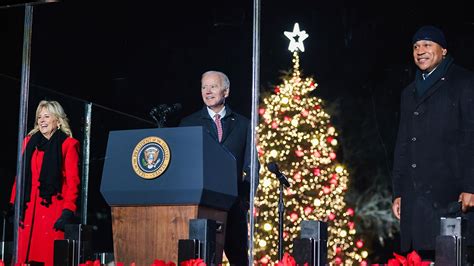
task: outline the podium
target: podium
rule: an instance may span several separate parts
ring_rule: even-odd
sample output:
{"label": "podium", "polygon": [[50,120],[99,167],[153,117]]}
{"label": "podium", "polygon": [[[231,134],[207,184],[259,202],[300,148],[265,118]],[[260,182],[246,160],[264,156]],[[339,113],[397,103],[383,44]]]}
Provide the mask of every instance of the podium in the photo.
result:
{"label": "podium", "polygon": [[178,244],[179,239],[189,239],[189,220],[200,218],[211,219],[223,224],[222,229],[216,236],[216,261],[221,262],[224,241],[227,212],[237,198],[237,172],[235,158],[209,135],[202,127],[179,127],[177,128],[164,128],[110,131],[108,140],[100,190],[112,211],[112,223],[115,262],[123,262],[127,265],[134,262],[138,265],[151,265],[154,259],[177,262]]}

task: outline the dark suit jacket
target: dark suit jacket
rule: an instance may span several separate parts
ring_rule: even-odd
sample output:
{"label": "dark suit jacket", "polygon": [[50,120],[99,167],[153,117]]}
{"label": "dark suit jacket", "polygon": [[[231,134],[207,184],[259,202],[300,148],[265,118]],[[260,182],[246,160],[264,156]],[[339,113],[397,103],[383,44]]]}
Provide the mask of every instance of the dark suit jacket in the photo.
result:
{"label": "dark suit jacket", "polygon": [[[238,193],[241,200],[245,202],[249,202],[250,180],[249,176],[250,172],[250,147],[251,135],[250,120],[243,116],[234,112],[226,105],[226,115],[221,120],[223,128],[223,135],[221,144],[233,154],[236,160],[238,173],[237,174]],[[201,126],[218,142],[217,130],[214,122],[209,115],[206,106],[204,108],[182,119],[179,126]]]}
{"label": "dark suit jacket", "polygon": [[[461,192],[467,192],[474,193],[474,74],[454,64],[448,70],[446,74],[441,78],[419,98],[415,96],[415,86],[413,82],[402,91],[400,122],[394,157],[393,182],[393,188],[394,198],[401,197],[401,246],[404,251],[409,249],[412,242],[412,249],[435,249],[435,241],[440,229],[440,217],[445,216],[448,205],[453,202],[457,202]],[[469,217],[471,221],[468,227],[472,236],[474,229],[473,217]]]}

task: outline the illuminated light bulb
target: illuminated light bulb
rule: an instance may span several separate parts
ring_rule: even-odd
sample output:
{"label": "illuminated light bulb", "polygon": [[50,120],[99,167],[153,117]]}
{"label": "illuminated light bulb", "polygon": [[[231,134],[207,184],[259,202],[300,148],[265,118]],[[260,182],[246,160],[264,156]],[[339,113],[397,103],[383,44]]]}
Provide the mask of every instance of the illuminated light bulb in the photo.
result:
{"label": "illuminated light bulb", "polygon": [[273,228],[272,227],[269,223],[265,223],[264,225],[264,229],[265,231],[269,231]]}
{"label": "illuminated light bulb", "polygon": [[341,166],[337,166],[335,169],[336,172],[340,174],[341,173],[342,173],[344,168]]}
{"label": "illuminated light bulb", "polygon": [[357,232],[356,231],[355,229],[351,229],[350,231],[349,229],[349,234],[353,235]]}
{"label": "illuminated light bulb", "polygon": [[319,144],[319,140],[314,138],[314,139],[311,140],[312,145],[315,146]]}
{"label": "illuminated light bulb", "polygon": [[317,198],[317,200],[316,198],[313,202],[313,204],[317,207],[321,206],[321,200]]}
{"label": "illuminated light bulb", "polygon": [[347,231],[345,230],[341,230],[339,234],[340,236],[344,238],[345,237],[347,236]]}
{"label": "illuminated light bulb", "polygon": [[269,153],[270,157],[276,158],[278,156],[278,152],[275,150],[270,151],[270,155]]}
{"label": "illuminated light bulb", "polygon": [[267,244],[265,240],[260,240],[259,242],[259,246],[262,248],[266,247]]}
{"label": "illuminated light bulb", "polygon": [[364,251],[361,252],[361,254],[363,258],[367,258],[368,256],[368,252],[364,250]]}
{"label": "illuminated light bulb", "polygon": [[291,123],[292,126],[297,127],[299,124],[298,118],[297,120],[296,118],[292,120]]}
{"label": "illuminated light bulb", "polygon": [[335,128],[333,127],[329,127],[328,130],[328,134],[333,135],[335,132]]}
{"label": "illuminated light bulb", "polygon": [[263,184],[261,184],[265,187],[270,187],[272,182],[269,178],[265,178],[263,181]]}
{"label": "illuminated light bulb", "polygon": [[337,139],[333,139],[330,143],[332,144],[330,145],[336,146],[338,143]]}
{"label": "illuminated light bulb", "polygon": [[281,100],[281,103],[286,104],[288,104],[289,100],[287,97],[283,97]]}
{"label": "illuminated light bulb", "polygon": [[307,117],[309,114],[310,113],[306,110],[302,110],[301,113],[303,117]]}

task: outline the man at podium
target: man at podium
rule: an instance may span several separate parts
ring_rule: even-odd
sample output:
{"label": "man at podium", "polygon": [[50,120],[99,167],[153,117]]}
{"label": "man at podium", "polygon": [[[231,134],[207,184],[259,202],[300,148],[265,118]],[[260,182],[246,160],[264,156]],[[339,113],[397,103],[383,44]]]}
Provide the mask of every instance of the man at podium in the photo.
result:
{"label": "man at podium", "polygon": [[233,154],[236,160],[239,180],[237,180],[238,188],[238,198],[228,212],[224,249],[226,255],[231,265],[248,265],[248,235],[247,216],[249,208],[250,184],[250,155],[251,131],[250,120],[243,116],[232,111],[225,103],[225,99],[229,96],[230,88],[230,82],[228,78],[224,73],[217,71],[207,71],[202,75],[201,82],[201,92],[203,101],[205,105],[202,109],[182,119],[179,126],[201,126],[218,142]]}

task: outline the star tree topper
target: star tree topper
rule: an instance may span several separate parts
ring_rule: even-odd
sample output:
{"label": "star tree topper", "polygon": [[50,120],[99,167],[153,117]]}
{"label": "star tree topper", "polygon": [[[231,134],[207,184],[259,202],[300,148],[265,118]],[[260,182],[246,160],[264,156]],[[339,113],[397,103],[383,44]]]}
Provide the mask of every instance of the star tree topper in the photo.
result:
{"label": "star tree topper", "polygon": [[[292,52],[300,50],[302,52],[304,52],[304,48],[303,41],[310,36],[305,32],[307,31],[300,31],[299,25],[300,24],[296,23],[294,25],[293,32],[285,31],[284,34],[286,37],[290,39],[289,50],[290,51]],[[298,38],[296,40],[295,36],[296,37]]]}

